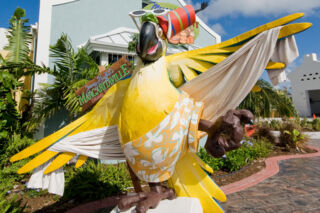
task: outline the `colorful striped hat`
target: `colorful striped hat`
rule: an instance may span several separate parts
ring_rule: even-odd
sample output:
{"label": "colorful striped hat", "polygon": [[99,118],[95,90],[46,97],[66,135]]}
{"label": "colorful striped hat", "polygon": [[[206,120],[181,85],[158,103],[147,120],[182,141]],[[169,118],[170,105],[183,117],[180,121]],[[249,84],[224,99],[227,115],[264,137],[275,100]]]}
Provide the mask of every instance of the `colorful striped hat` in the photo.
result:
{"label": "colorful striped hat", "polygon": [[158,21],[160,26],[165,34],[166,34],[167,38],[170,38],[183,30],[187,28],[195,23],[196,19],[195,11],[191,5],[187,5],[184,7],[180,7],[174,10],[169,12],[167,15],[163,16],[157,16]]}

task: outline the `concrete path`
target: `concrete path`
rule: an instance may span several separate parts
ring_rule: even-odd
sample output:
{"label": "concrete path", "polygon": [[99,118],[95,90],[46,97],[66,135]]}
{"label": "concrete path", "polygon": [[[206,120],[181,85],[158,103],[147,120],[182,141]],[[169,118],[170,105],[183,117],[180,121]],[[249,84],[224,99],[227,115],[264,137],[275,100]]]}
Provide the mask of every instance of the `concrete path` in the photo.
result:
{"label": "concrete path", "polygon": [[[261,213],[268,212],[272,213],[277,212],[309,212],[320,212],[320,157],[313,157],[309,158],[301,158],[285,160],[279,162],[280,171],[279,173],[261,182],[256,185],[238,192],[227,195],[228,201],[222,204],[223,207],[226,212],[254,212]],[[312,140],[308,145],[320,148],[320,140]]]}

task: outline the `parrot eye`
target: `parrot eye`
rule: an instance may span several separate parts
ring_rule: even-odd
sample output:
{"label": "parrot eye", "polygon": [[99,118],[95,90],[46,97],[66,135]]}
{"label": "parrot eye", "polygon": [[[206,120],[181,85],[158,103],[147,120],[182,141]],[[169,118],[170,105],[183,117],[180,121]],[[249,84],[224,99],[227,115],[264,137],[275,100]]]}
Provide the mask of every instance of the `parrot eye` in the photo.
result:
{"label": "parrot eye", "polygon": [[159,28],[158,31],[158,36],[161,38],[163,34],[163,32],[161,28]]}

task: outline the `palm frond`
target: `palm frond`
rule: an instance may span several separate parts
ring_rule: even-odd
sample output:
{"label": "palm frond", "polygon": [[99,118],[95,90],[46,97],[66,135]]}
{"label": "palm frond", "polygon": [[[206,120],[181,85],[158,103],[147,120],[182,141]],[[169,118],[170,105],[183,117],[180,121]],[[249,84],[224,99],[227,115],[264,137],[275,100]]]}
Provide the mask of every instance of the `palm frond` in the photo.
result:
{"label": "palm frond", "polygon": [[297,111],[294,106],[291,99],[288,95],[281,91],[275,89],[267,82],[263,80],[257,80],[259,81],[255,84],[261,88],[261,92],[250,92],[247,96],[238,107],[242,109],[247,109],[251,111],[257,117],[271,117],[273,110],[280,116],[287,116],[289,117],[297,115]]}
{"label": "palm frond", "polygon": [[86,50],[82,48],[75,52],[73,48],[70,40],[66,34],[62,34],[55,44],[50,47],[51,54],[50,55],[53,59],[54,68],[50,73],[55,77],[54,84],[42,84],[43,88],[37,92],[38,97],[33,109],[34,113],[33,119],[29,125],[31,128],[35,126],[34,123],[40,123],[49,118],[55,113],[62,109],[66,109],[69,113],[71,117],[74,117],[81,113],[81,107],[76,96],[75,91],[84,85],[90,80],[94,78],[99,72],[98,64],[87,54]]}
{"label": "palm frond", "polygon": [[29,55],[30,51],[29,46],[30,43],[32,38],[29,32],[30,31],[30,27],[25,25],[28,21],[28,19],[24,19],[25,15],[25,10],[19,7],[18,7],[10,20],[10,26],[7,37],[9,42],[9,43],[4,49],[9,51],[9,53],[6,59],[9,62],[17,63],[26,61],[30,61]]}

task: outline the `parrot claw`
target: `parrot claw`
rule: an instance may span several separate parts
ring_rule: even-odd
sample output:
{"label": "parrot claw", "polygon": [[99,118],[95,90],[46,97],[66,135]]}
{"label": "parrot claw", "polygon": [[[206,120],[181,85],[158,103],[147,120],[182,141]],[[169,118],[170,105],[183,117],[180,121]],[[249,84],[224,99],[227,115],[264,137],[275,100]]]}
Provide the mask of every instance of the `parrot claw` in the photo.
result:
{"label": "parrot claw", "polygon": [[229,110],[225,115],[220,117],[214,124],[207,121],[202,121],[203,124],[200,129],[205,131],[208,133],[208,137],[207,141],[205,145],[206,150],[214,157],[222,157],[227,152],[236,149],[240,147],[243,136],[243,124],[252,124],[254,119],[253,115],[250,111],[246,110]]}
{"label": "parrot claw", "polygon": [[135,195],[128,196],[121,198],[118,204],[118,208],[122,211],[129,210],[132,206],[136,205],[135,211],[138,213],[143,213],[147,212],[148,209],[153,209],[157,207],[160,201],[164,199],[168,199],[171,200],[176,198],[174,190],[160,185],[160,183],[150,183],[150,192],[140,192]]}

